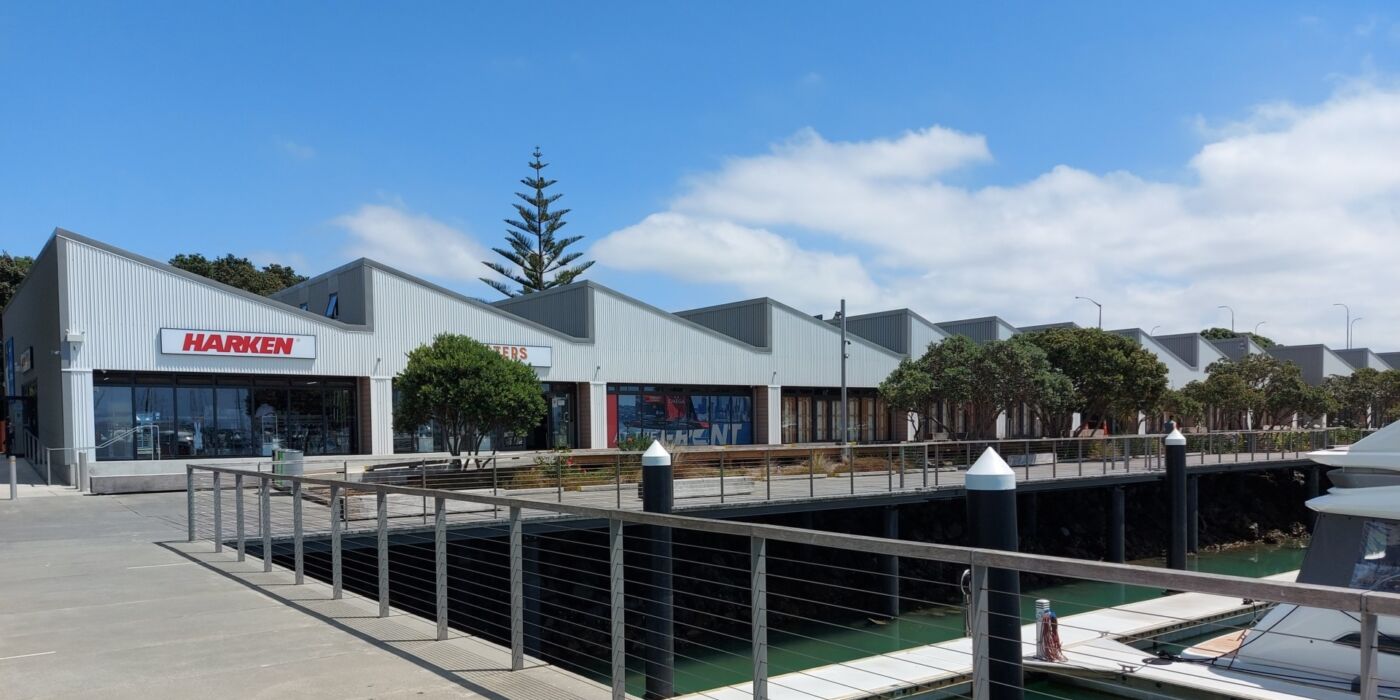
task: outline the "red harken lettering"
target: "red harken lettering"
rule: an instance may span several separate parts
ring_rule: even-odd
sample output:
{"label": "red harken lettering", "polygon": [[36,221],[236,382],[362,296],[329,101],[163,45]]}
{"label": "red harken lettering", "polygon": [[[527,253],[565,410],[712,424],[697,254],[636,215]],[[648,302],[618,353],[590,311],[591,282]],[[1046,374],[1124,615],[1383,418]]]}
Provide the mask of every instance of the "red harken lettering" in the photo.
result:
{"label": "red harken lettering", "polygon": [[236,354],[292,355],[294,338],[290,337],[210,333],[186,333],[183,342],[182,351],[189,352]]}

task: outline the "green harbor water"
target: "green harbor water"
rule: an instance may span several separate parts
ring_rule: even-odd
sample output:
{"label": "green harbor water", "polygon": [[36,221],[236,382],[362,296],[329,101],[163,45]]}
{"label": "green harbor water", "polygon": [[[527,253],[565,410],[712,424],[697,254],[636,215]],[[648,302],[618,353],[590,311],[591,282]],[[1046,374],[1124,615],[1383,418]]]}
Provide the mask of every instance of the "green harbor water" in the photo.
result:
{"label": "green harbor water", "polygon": [[[957,606],[933,606],[926,609],[908,612],[883,625],[858,617],[807,622],[800,627],[770,628],[770,677],[836,663],[965,637],[963,611]],[[675,679],[677,693],[697,692],[747,680],[752,672],[748,641],[731,640],[697,649],[688,646],[684,659],[678,652]],[[1100,582],[1082,581],[1048,588],[1023,590],[1023,618],[1030,623],[1036,598],[1048,598],[1058,616],[1062,617],[1101,608],[1142,601],[1162,595],[1160,590]],[[1255,545],[1222,552],[1204,553],[1190,557],[1190,568],[1200,571],[1260,578],[1299,568],[1305,550],[1296,546]],[[1111,696],[1051,683],[1037,682],[1028,685],[1026,697],[1097,699]],[[639,673],[629,685],[640,691],[643,684]],[[1162,560],[1145,560],[1132,563],[1163,566]]]}

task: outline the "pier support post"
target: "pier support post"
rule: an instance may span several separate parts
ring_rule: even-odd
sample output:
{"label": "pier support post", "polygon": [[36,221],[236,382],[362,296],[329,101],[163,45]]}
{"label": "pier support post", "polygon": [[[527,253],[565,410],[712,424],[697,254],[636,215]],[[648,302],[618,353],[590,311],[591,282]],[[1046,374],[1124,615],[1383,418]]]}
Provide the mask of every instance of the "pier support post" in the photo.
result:
{"label": "pier support post", "polygon": [[1306,497],[1310,500],[1319,496],[1321,492],[1320,483],[1321,472],[1319,467],[1305,467],[1305,481]]}
{"label": "pier support post", "polygon": [[[880,584],[882,592],[878,613],[892,620],[900,614],[900,564],[898,555],[879,555],[879,564]],[[899,512],[897,506],[887,506],[882,509],[882,537],[889,539],[899,539]]]}
{"label": "pier support post", "polygon": [[1173,569],[1184,570],[1186,565],[1188,505],[1187,500],[1186,439],[1179,431],[1174,430],[1165,439],[1166,467],[1166,479],[1169,496],[1170,524],[1169,543],[1167,551],[1167,567]]}
{"label": "pier support post", "polygon": [[1033,538],[1036,536],[1038,528],[1038,495],[1034,492],[1022,494],[1020,497],[1023,505],[1023,516],[1017,526],[1026,531],[1026,537]]}
{"label": "pier support post", "polygon": [[[991,700],[1020,700],[1023,696],[1023,673],[1022,660],[1019,575],[1017,571],[992,568],[986,572],[986,633],[988,696]],[[988,447],[966,475],[965,482],[969,530],[975,547],[1008,551],[1018,551],[1015,474],[996,451]],[[974,640],[974,649],[980,645],[981,640]]]}
{"label": "pier support post", "polygon": [[1112,563],[1125,563],[1125,490],[1123,486],[1113,486],[1108,489],[1109,499],[1109,516],[1106,560]]}
{"label": "pier support post", "polygon": [[[651,580],[648,588],[645,627],[647,635],[645,697],[649,700],[668,698],[674,696],[674,620],[672,578],[672,534],[669,527],[647,526],[648,550],[650,555],[647,567]],[[642,456],[643,476],[643,507],[646,512],[668,514],[673,510],[673,473],[671,456],[658,441],[654,441]]]}
{"label": "pier support post", "polygon": [[1199,476],[1190,476],[1188,480],[1187,497],[1188,514],[1187,519],[1187,540],[1186,544],[1187,552],[1194,554],[1199,551],[1199,527],[1200,523],[1199,506]]}

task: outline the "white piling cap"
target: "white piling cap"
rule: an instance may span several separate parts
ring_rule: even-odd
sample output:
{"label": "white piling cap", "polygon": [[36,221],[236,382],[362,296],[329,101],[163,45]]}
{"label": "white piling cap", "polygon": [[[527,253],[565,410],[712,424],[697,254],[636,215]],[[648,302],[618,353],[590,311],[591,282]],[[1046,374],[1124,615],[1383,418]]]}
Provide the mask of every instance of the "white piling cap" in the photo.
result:
{"label": "white piling cap", "polygon": [[654,440],[648,449],[643,454],[641,459],[643,467],[650,466],[671,466],[671,456],[661,444],[658,440]]}
{"label": "white piling cap", "polygon": [[1178,445],[1182,446],[1186,445],[1187,441],[1185,437],[1178,430],[1174,428],[1172,432],[1165,438],[1164,442],[1168,445]]}
{"label": "white piling cap", "polygon": [[965,486],[966,490],[991,491],[1015,490],[1015,473],[992,447],[988,447],[965,475]]}

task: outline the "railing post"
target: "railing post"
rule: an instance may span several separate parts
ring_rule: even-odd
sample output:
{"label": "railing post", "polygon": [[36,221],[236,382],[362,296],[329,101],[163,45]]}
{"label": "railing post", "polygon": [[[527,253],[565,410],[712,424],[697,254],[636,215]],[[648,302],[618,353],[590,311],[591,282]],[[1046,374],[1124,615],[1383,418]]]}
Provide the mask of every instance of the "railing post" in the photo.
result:
{"label": "railing post", "polygon": [[516,671],[523,669],[524,665],[524,607],[523,584],[524,578],[523,533],[521,510],[517,505],[509,508],[510,603],[510,628],[511,670]]}
{"label": "railing post", "polygon": [[378,614],[381,618],[389,616],[390,600],[388,529],[387,519],[388,515],[386,490],[376,490],[377,527],[378,602],[379,606]]}
{"label": "railing post", "polygon": [[[194,470],[192,466],[187,465],[187,518],[188,542],[194,542],[196,536]],[[13,467],[13,457],[11,463]]]}
{"label": "railing post", "polygon": [[562,503],[562,494],[563,488],[562,479],[564,467],[564,464],[560,462],[559,458],[555,456],[556,486],[556,502]]}
{"label": "railing post", "polygon": [[221,553],[223,548],[222,535],[222,513],[221,502],[222,498],[221,485],[221,473],[216,471],[212,476],[212,493],[213,515],[214,539],[214,549],[215,553]]}
{"label": "railing post", "polygon": [[622,487],[621,468],[622,466],[621,451],[616,454],[615,482],[616,492],[616,508],[621,509],[622,492],[621,485]]}
{"label": "railing post", "polygon": [[924,443],[922,446],[923,451],[922,472],[922,488],[928,488],[928,461],[929,455],[928,444]]}
{"label": "railing post", "polygon": [[893,451],[891,446],[887,450],[887,492],[891,492],[894,490],[893,477]]}
{"label": "railing post", "polygon": [[1377,653],[1378,619],[1377,615],[1363,612],[1361,616],[1360,651],[1359,698],[1363,700],[1375,700],[1378,695],[1378,682],[1377,673],[1378,657]]}
{"label": "railing post", "polygon": [[625,580],[623,525],[621,521],[614,518],[609,520],[610,619],[611,675],[612,700],[626,700]]}
{"label": "railing post", "polygon": [[438,495],[434,500],[435,526],[436,606],[437,639],[440,641],[448,639],[448,564],[446,550],[446,520],[445,499]]}
{"label": "railing post", "polygon": [[263,572],[272,572],[271,504],[270,497],[271,480],[269,476],[261,476],[260,481],[260,527],[262,539]]}
{"label": "railing post", "polygon": [[293,515],[294,567],[295,585],[304,585],[304,554],[302,489],[303,483],[299,480],[295,480],[292,485]]}
{"label": "railing post", "polygon": [[934,487],[937,488],[939,487],[941,464],[941,445],[935,444],[934,467]]}
{"label": "railing post", "polygon": [[1083,453],[1083,447],[1084,443],[1082,438],[1077,438],[1075,441],[1077,445],[1077,454],[1078,476],[1083,477],[1083,464],[1084,460]]}
{"label": "railing post", "polygon": [[725,502],[725,472],[724,455],[721,451],[719,455],[719,462],[720,496],[719,496],[721,505]]}
{"label": "railing post", "polygon": [[235,510],[237,561],[242,562],[246,560],[246,532],[244,498],[244,483],[242,474],[235,474]]}
{"label": "railing post", "polygon": [[338,484],[332,484],[330,488],[330,522],[331,544],[332,592],[332,599],[338,600],[342,598],[343,586],[341,527],[343,505],[340,492],[342,487]]}
{"label": "railing post", "polygon": [[990,662],[988,613],[987,606],[987,567],[973,563],[971,569],[968,616],[971,620],[971,640],[973,644],[973,698],[988,698]]}
{"label": "railing post", "polygon": [[765,495],[765,500],[771,500],[772,492],[771,457],[771,449],[764,449]]}
{"label": "railing post", "polygon": [[759,700],[766,700],[768,696],[768,633],[767,610],[766,561],[766,538],[758,537],[751,537],[751,572],[750,583],[751,605],[752,681],[752,697]]}

